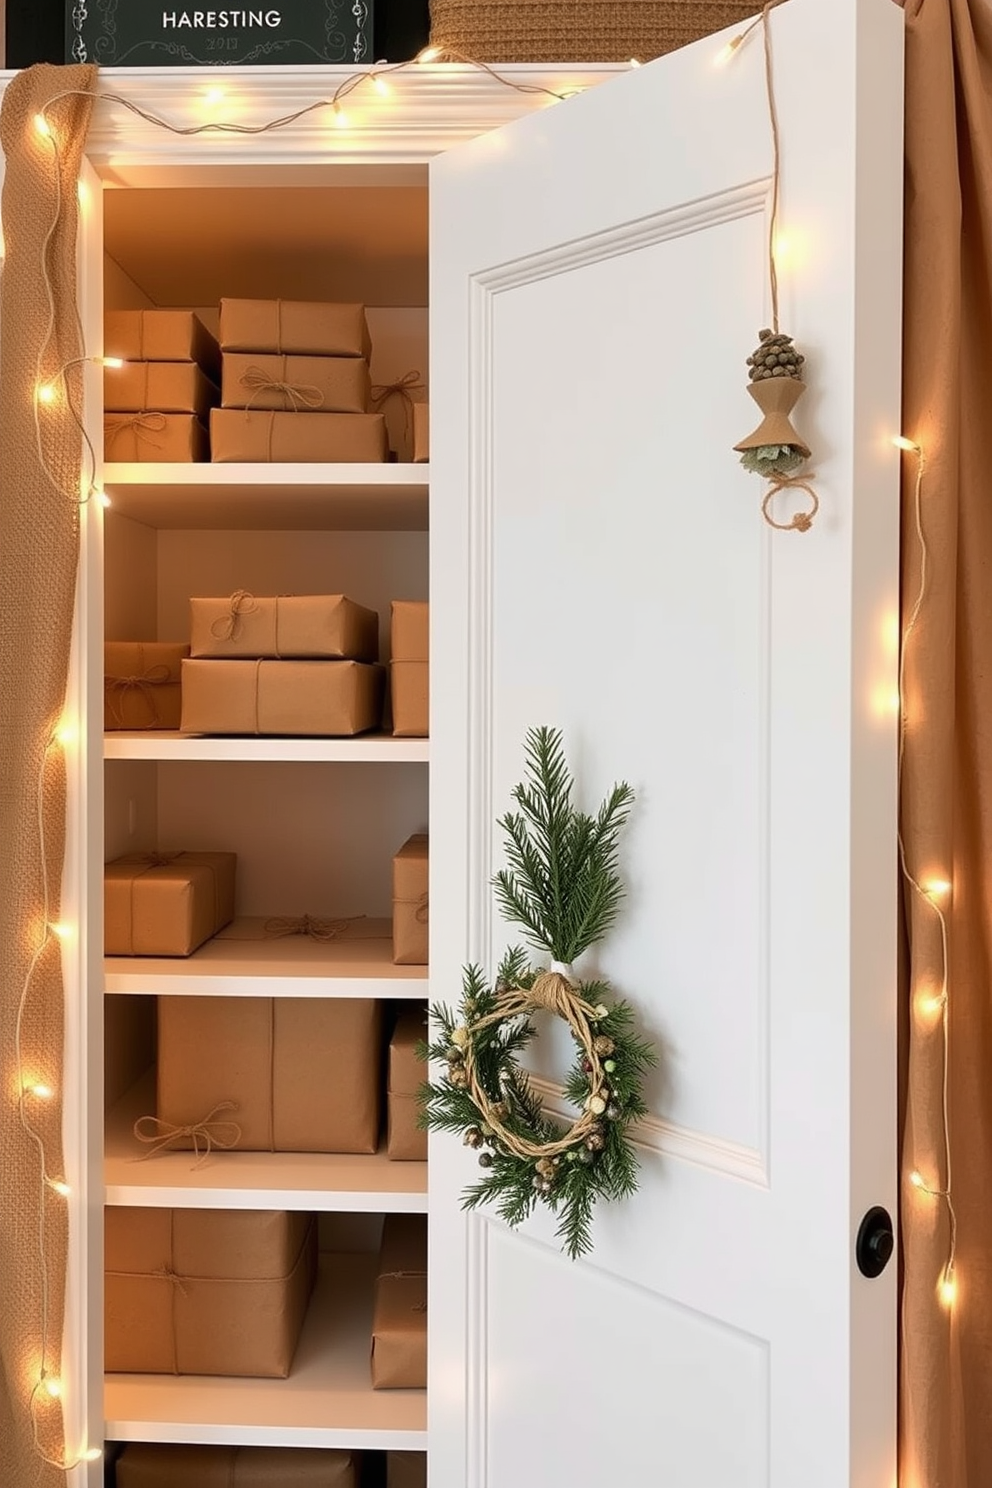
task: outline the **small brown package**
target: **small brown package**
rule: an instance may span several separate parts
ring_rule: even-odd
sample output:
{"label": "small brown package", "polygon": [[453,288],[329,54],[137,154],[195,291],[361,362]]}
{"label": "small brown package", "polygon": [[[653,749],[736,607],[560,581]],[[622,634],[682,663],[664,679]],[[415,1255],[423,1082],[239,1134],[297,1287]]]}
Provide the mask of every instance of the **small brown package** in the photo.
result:
{"label": "small brown package", "polygon": [[391,608],[391,649],[390,688],[394,735],[405,737],[427,737],[429,730],[429,606],[427,602],[393,601]]}
{"label": "small brown package", "polygon": [[253,352],[370,358],[371,344],[364,305],[353,303],[311,302],[222,298],[220,302],[220,345],[224,351]]}
{"label": "small brown package", "polygon": [[[359,1488],[358,1457],[349,1451],[321,1448],[301,1448],[144,1443],[127,1443],[116,1463],[116,1488],[222,1488]],[[421,1488],[426,1488],[426,1478],[421,1478]]]}
{"label": "small brown package", "polygon": [[384,674],[382,667],[351,661],[222,660],[187,659],[182,662],[182,731],[203,734],[329,737],[352,736],[377,727],[380,723]]}
{"label": "small brown package", "polygon": [[220,402],[224,408],[365,413],[369,410],[370,382],[368,363],[364,358],[351,356],[302,356],[271,353],[224,351]]}
{"label": "small brown package", "polygon": [[120,368],[106,368],[104,375],[104,401],[107,412],[135,412],[188,413],[205,419],[209,410],[219,402],[219,388],[193,362],[131,362]]}
{"label": "small brown package", "polygon": [[104,418],[104,459],[109,462],[143,462],[197,463],[209,461],[209,443],[207,429],[194,414],[168,414],[159,412],[106,414]]}
{"label": "small brown package", "polygon": [[413,462],[428,462],[430,457],[429,452],[429,405],[425,403],[414,403],[413,408]]}
{"label": "small brown package", "polygon": [[316,1276],[317,1240],[315,1216],[301,1212],[105,1207],[105,1368],[112,1372],[220,1375],[287,1378]]}
{"label": "small brown package", "polygon": [[178,730],[181,716],[181,661],[189,655],[189,646],[178,643],[156,642],[104,642],[104,730]]}
{"label": "small brown package", "polygon": [[210,415],[211,459],[218,463],[256,462],[261,463],[381,463],[388,459],[388,450],[384,417],[374,413],[306,413],[213,408]]}
{"label": "small brown package", "polygon": [[105,955],[187,956],[234,918],[236,854],[231,852],[181,852],[173,854],[132,853],[107,863],[104,869],[104,925]]}
{"label": "small brown package", "polygon": [[427,1228],[425,1216],[414,1214],[387,1214],[384,1219],[383,1235],[374,1300],[371,1370],[373,1389],[425,1388],[427,1383]]}
{"label": "small brown package", "polygon": [[178,309],[108,310],[104,318],[104,354],[130,361],[177,362],[191,361],[197,363],[215,383],[220,379],[220,349],[216,339],[194,312]]}
{"label": "small brown package", "polygon": [[340,595],[257,597],[241,589],[227,598],[190,598],[191,633],[190,653],[194,657],[350,659],[375,663],[378,657],[378,613]]}
{"label": "small brown package", "polygon": [[397,964],[427,965],[428,961],[429,915],[428,880],[428,834],[415,834],[407,840],[393,858],[393,961]]}
{"label": "small brown package", "polygon": [[391,1160],[427,1160],[427,1132],[418,1126],[418,1093],[427,1076],[426,1064],[417,1056],[417,1045],[426,1042],[428,1030],[426,1009],[415,1004],[400,1011],[390,1042],[388,1061],[388,1102],[387,1153]]}
{"label": "small brown package", "polygon": [[[427,1488],[427,1457],[425,1453],[411,1452],[395,1452],[391,1451],[386,1453],[386,1488]],[[119,1483],[117,1488],[128,1488]]]}
{"label": "small brown package", "polygon": [[[157,1116],[164,1136],[171,1125],[183,1130],[201,1123],[220,1103],[231,1102],[235,1108],[222,1114],[238,1150],[357,1153],[377,1151],[381,1094],[381,1005],[373,999],[345,998],[163,997],[158,999],[158,1072]],[[180,1135],[169,1145],[178,1150],[194,1148],[193,1137]]]}

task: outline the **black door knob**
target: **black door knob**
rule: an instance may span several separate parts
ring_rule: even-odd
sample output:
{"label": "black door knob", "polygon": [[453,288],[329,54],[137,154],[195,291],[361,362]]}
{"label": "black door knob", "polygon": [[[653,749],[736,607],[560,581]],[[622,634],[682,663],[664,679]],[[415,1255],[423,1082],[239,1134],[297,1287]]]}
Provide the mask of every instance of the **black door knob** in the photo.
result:
{"label": "black door knob", "polygon": [[894,1247],[894,1233],[891,1217],[883,1207],[875,1206],[866,1213],[860,1225],[856,1243],[856,1258],[859,1269],[865,1277],[874,1278],[881,1274],[891,1257]]}

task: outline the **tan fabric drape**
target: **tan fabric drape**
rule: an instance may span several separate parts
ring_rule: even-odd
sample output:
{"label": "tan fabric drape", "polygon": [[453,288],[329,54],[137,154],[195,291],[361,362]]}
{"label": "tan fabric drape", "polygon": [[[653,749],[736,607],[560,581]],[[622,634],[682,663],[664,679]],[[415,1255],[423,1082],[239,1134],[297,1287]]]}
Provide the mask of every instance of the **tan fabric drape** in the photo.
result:
{"label": "tan fabric drape", "polygon": [[[902,1213],[904,1269],[901,1418],[902,1488],[987,1488],[992,1482],[992,790],[992,9],[986,0],[907,0],[904,431],[926,449],[921,515],[930,558],[928,586],[917,626],[907,648],[904,697],[906,729],[900,818],[908,867],[919,880],[942,877],[954,885],[947,905],[950,1039],[949,1104],[954,1204],[958,1215],[957,1297],[951,1311],[940,1305],[936,1288],[949,1251],[946,1203],[904,1183]],[[941,966],[939,920],[926,900],[907,887],[904,893],[908,968],[904,1175],[915,1169],[936,1189],[947,1181],[941,1135],[942,1045],[939,1019],[920,1011],[917,1000],[939,989]],[[906,624],[920,587],[920,552],[913,511],[914,459],[906,456],[903,502],[903,619]]]}
{"label": "tan fabric drape", "polygon": [[[17,76],[7,88],[0,113],[0,138],[7,161],[2,203],[6,256],[0,288],[0,1483],[6,1488],[51,1488],[65,1480],[62,1470],[45,1465],[34,1449],[29,1397],[41,1366],[45,1278],[48,1320],[44,1362],[49,1372],[59,1375],[67,1236],[65,1200],[49,1190],[42,1198],[39,1154],[18,1119],[15,1047],[17,1015],[33,954],[44,938],[42,859],[38,814],[43,809],[50,920],[58,919],[65,818],[65,780],[61,751],[45,749],[62,709],[67,675],[79,534],[80,436],[72,421],[58,414],[47,421],[43,447],[58,490],[39,462],[34,414],[36,362],[50,318],[42,265],[44,255],[55,304],[53,350],[42,366],[47,378],[80,352],[76,314],[76,184],[91,99],[73,97],[53,104],[49,117],[58,134],[61,165],[61,207],[52,148],[38,137],[32,121],[44,104],[66,89],[92,89],[96,68],[39,66]],[[34,1102],[31,1114],[45,1146],[49,1176],[61,1175],[63,992],[58,942],[50,937],[28,986],[21,1031],[25,1078],[50,1085],[53,1099]],[[49,1401],[38,1414],[39,1444],[58,1462],[64,1456],[59,1407]]]}

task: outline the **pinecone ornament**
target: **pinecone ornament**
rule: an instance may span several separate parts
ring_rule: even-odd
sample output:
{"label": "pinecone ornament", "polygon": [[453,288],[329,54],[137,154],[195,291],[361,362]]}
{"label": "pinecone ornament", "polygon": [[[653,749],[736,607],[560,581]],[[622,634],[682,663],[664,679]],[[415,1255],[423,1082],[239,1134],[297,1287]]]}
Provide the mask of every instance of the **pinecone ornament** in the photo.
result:
{"label": "pinecone ornament", "polygon": [[764,415],[762,422],[749,436],[733,447],[743,456],[741,462],[746,469],[770,478],[792,475],[809,458],[810,450],[800,438],[788,416],[806,389],[802,379],[805,359],[795,348],[791,337],[764,328],[759,334],[759,346],[747,360],[750,381],[748,390]]}

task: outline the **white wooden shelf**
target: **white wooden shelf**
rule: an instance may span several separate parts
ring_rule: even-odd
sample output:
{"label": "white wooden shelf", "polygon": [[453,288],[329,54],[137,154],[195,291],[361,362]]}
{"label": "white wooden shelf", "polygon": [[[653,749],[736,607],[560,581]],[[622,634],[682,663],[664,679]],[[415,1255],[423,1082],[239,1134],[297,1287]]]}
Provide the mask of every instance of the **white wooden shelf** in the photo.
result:
{"label": "white wooden shelf", "polygon": [[304,935],[267,939],[262,934],[263,919],[239,918],[189,957],[105,957],[104,984],[106,993],[209,996],[336,997],[426,999],[428,995],[427,967],[395,965],[392,960],[391,921],[373,918],[355,922],[348,932],[330,941],[318,941]]}
{"label": "white wooden shelf", "polygon": [[104,734],[104,759],[109,760],[208,761],[374,763],[416,763],[429,761],[429,740],[425,738],[398,738],[388,734],[372,733],[350,737],[329,737],[212,736],[150,730],[146,731],[114,731]]}
{"label": "white wooden shelf", "polygon": [[102,483],[115,511],[155,529],[208,530],[287,530],[427,531],[429,470],[428,464],[275,464],[143,463],[106,463]]}
{"label": "white wooden shelf", "polygon": [[377,1262],[376,1256],[322,1256],[320,1274],[290,1376],[285,1381],[221,1377],[111,1374],[105,1380],[105,1431],[108,1440],[325,1447],[329,1448],[426,1450],[426,1390],[373,1391],[369,1366],[373,1283]]}
{"label": "white wooden shelf", "polygon": [[306,1210],[336,1212],[427,1212],[427,1163],[390,1161],[383,1150],[373,1155],[271,1152],[215,1152],[198,1166],[192,1151],[165,1152],[147,1159],[147,1150],[132,1134],[136,1119],[155,1112],[155,1070],[144,1075],[107,1114],[105,1144],[105,1200],[106,1204],[143,1207]]}

